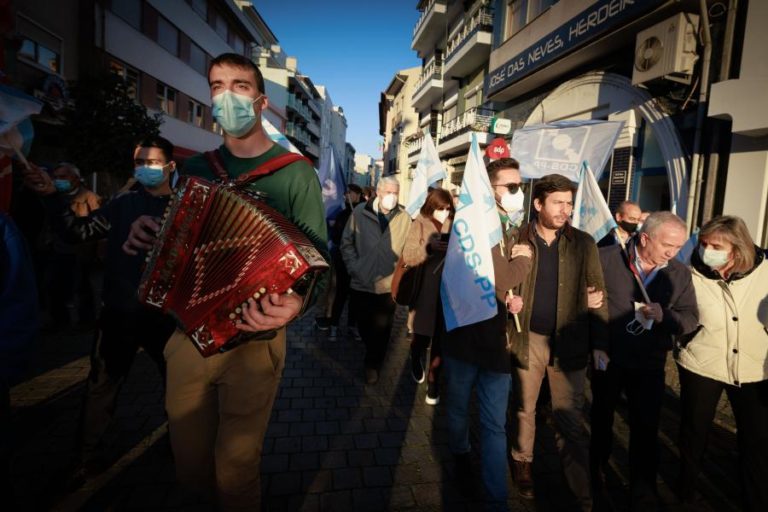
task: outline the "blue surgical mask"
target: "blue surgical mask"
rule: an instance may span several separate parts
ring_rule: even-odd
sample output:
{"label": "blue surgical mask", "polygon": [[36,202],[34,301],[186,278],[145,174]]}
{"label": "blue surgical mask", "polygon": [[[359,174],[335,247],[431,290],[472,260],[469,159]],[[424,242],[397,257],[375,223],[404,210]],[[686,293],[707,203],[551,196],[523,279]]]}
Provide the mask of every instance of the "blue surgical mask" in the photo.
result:
{"label": "blue surgical mask", "polygon": [[70,192],[72,189],[72,185],[70,181],[66,179],[54,179],[54,187],[58,192],[63,193]]}
{"label": "blue surgical mask", "polygon": [[151,188],[157,187],[165,181],[165,175],[162,166],[140,166],[135,168],[134,176],[139,183],[146,187]]}
{"label": "blue surgical mask", "polygon": [[248,133],[255,124],[257,120],[253,107],[253,103],[261,97],[261,95],[254,99],[248,96],[237,94],[227,90],[213,97],[212,100],[213,105],[212,114],[216,121],[228,135],[235,137],[240,137]]}

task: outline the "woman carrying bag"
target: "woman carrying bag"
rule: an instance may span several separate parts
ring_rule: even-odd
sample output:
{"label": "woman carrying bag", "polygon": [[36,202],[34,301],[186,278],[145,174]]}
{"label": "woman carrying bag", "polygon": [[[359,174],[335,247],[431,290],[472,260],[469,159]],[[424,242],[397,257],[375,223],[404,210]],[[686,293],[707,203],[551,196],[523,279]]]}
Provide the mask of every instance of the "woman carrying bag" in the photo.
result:
{"label": "woman carrying bag", "polygon": [[[450,193],[443,189],[436,188],[430,190],[419,214],[411,225],[402,254],[402,262],[409,267],[420,267],[418,271],[420,275],[413,299],[409,305],[409,325],[413,334],[411,346],[411,356],[412,376],[417,383],[428,382],[426,400],[426,404],[433,405],[439,404],[439,380],[441,361],[440,337],[445,328],[440,297],[440,284],[443,265],[451,223],[455,211]],[[431,346],[428,372],[425,366],[427,349],[431,340]]]}
{"label": "woman carrying bag", "polygon": [[734,216],[721,216],[710,221],[700,230],[698,246],[691,257],[692,279],[696,293],[700,324],[693,335],[678,341],[677,359],[681,388],[681,419],[680,436],[681,472],[679,480],[679,491],[684,502],[693,502],[695,495],[695,487],[717,403],[724,389],[731,404],[736,421],[739,453],[740,477],[744,499],[743,510],[768,511],[768,386],[768,332],[760,319],[761,304],[768,296],[768,263],[762,250],[755,246],[742,219]]}

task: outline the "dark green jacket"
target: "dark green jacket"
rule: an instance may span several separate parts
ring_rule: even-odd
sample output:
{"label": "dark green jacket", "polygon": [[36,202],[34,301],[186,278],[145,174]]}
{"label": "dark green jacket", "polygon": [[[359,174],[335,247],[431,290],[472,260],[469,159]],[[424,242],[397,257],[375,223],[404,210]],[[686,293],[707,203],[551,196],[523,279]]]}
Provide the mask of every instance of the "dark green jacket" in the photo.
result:
{"label": "dark green jacket", "polygon": [[601,309],[593,310],[587,309],[587,286],[593,286],[599,290],[605,290],[603,275],[597,247],[594,240],[590,235],[567,224],[562,230],[558,244],[559,261],[558,268],[558,297],[535,298],[534,292],[538,269],[538,260],[535,227],[533,222],[521,227],[520,239],[530,241],[534,254],[533,268],[515,294],[523,296],[523,309],[519,315],[522,333],[508,325],[511,342],[512,363],[527,370],[529,361],[528,338],[532,307],[535,300],[557,300],[556,326],[554,334],[550,339],[551,355],[550,364],[565,371],[579,370],[587,366],[591,349],[607,346],[607,325],[608,315],[605,296]]}

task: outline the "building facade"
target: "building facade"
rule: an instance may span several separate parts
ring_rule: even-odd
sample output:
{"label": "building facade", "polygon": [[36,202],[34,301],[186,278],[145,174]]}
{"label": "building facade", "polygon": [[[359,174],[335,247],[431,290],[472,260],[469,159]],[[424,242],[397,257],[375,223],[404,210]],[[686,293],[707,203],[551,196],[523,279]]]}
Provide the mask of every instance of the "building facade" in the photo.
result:
{"label": "building facade", "polygon": [[491,51],[494,11],[490,0],[461,1],[457,0],[421,0],[416,5],[421,14],[413,30],[412,48],[422,60],[421,72],[417,80],[411,101],[418,114],[419,134],[410,140],[407,163],[412,167],[416,165],[424,136],[428,133],[435,139],[435,144],[451,183],[460,185],[473,133],[482,146],[491,141],[489,126],[494,113],[487,104],[483,87],[488,67],[488,58]]}
{"label": "building facade", "polygon": [[392,80],[381,96],[379,104],[379,121],[380,127],[379,134],[384,137],[383,154],[383,169],[384,175],[391,175],[396,177],[400,183],[400,197],[404,202],[409,197],[412,172],[409,168],[408,161],[409,142],[418,134],[418,114],[413,107],[411,99],[416,81],[421,71],[420,67],[414,67],[399,71],[394,75]]}

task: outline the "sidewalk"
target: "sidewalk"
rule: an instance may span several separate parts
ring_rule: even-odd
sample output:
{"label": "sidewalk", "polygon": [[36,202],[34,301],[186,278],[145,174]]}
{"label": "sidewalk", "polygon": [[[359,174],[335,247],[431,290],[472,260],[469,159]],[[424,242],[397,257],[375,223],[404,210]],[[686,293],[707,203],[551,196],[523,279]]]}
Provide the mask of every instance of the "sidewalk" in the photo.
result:
{"label": "sidewalk", "polygon": [[[287,363],[265,443],[262,469],[265,510],[347,511],[382,510],[405,511],[480,510],[480,504],[461,496],[453,479],[443,404],[432,407],[424,403],[426,385],[416,386],[410,376],[403,310],[399,310],[389,354],[378,385],[363,385],[363,344],[342,336],[333,341],[314,329],[312,311],[289,329]],[[90,335],[46,337],[41,347],[37,376],[12,389],[15,450],[14,484],[19,500],[18,510],[98,511],[159,510],[187,511],[208,510],[204,505],[188,501],[176,487],[162,401],[162,385],[154,365],[144,353],[138,355],[122,394],[109,440],[115,463],[100,477],[73,491],[63,489],[73,457],[73,442],[88,364]],[[539,415],[535,467],[537,501],[520,500],[510,479],[510,510],[573,510],[572,498],[562,475],[553,432],[545,415]],[[734,437],[726,424],[714,432],[703,487],[706,500],[699,510],[739,510]],[[670,382],[660,438],[662,461],[659,485],[666,511],[679,509],[669,487],[677,471],[677,415],[674,382]],[[608,482],[617,511],[626,509],[627,453],[626,410],[616,421],[615,461]],[[479,444],[476,424],[471,435],[473,446]],[[474,460],[474,469],[479,473],[479,460]]]}

